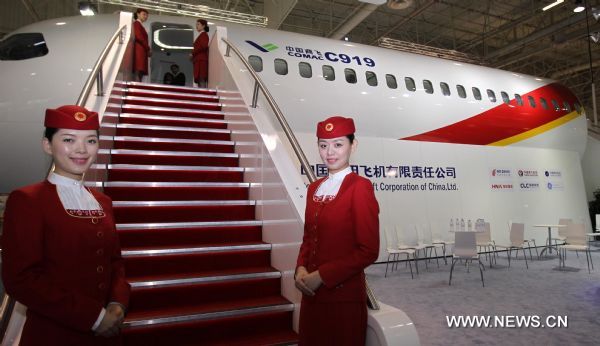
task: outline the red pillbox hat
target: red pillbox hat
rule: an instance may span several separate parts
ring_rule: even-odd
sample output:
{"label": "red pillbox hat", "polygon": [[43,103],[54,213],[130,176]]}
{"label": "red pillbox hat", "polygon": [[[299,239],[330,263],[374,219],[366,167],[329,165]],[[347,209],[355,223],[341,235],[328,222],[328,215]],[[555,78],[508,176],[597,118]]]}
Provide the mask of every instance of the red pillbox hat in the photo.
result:
{"label": "red pillbox hat", "polygon": [[98,130],[99,126],[98,113],[90,111],[82,107],[74,105],[67,105],[54,109],[46,109],[44,124],[45,127],[61,129],[88,130]]}
{"label": "red pillbox hat", "polygon": [[318,123],[317,128],[316,134],[318,138],[323,139],[327,139],[336,138],[352,134],[355,132],[355,127],[354,122],[352,118],[347,118],[339,116],[333,116],[323,121]]}

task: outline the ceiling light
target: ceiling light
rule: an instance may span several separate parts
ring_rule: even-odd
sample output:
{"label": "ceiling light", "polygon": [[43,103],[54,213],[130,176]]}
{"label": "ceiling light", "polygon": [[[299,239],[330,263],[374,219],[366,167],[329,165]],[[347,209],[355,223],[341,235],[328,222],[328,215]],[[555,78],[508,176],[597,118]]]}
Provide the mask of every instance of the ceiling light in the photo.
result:
{"label": "ceiling light", "polygon": [[97,8],[88,1],[82,1],[78,3],[79,10],[82,16],[94,16],[97,12]]}
{"label": "ceiling light", "polygon": [[542,10],[545,11],[551,8],[564,2],[564,0],[556,0],[556,1],[544,7]]}
{"label": "ceiling light", "polygon": [[590,38],[594,43],[598,43],[600,40],[600,32],[590,33]]}
{"label": "ceiling light", "polygon": [[592,14],[594,18],[596,21],[600,20],[600,9],[594,8],[592,8]]}
{"label": "ceiling light", "polygon": [[582,0],[576,0],[575,3],[576,7],[572,11],[578,13],[584,11],[585,7],[584,8]]}

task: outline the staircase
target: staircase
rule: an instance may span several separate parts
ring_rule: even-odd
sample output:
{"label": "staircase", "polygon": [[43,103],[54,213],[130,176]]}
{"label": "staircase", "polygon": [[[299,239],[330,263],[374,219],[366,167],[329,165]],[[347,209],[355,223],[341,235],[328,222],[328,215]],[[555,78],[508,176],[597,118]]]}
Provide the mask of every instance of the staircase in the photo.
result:
{"label": "staircase", "polygon": [[103,127],[108,127],[116,136],[102,136],[100,141],[113,140],[113,148],[100,150],[106,165],[96,165],[95,169],[105,169],[108,175],[103,191],[112,198],[127,278],[132,287],[130,305],[123,331],[126,345],[284,345],[297,343],[297,336],[292,329],[293,304],[281,296],[281,273],[270,266],[271,245],[261,241],[261,222],[255,219],[256,201],[249,200],[249,183],[244,181],[244,168],[239,166],[239,158],[216,92],[211,90],[129,82],[116,84],[112,99],[123,103],[121,114],[106,112],[105,118],[115,120],[114,124],[103,120]]}

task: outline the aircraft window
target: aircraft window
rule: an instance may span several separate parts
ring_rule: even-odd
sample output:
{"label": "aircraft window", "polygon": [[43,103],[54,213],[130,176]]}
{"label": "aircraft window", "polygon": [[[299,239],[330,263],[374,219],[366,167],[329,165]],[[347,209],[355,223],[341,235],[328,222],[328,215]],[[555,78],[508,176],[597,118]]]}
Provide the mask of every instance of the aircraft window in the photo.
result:
{"label": "aircraft window", "polygon": [[544,98],[540,97],[540,102],[542,106],[544,109],[548,109],[548,104],[546,100]]}
{"label": "aircraft window", "polygon": [[310,64],[305,62],[300,62],[299,65],[299,72],[302,77],[307,78],[311,78],[312,76],[312,68]]}
{"label": "aircraft window", "polygon": [[371,71],[366,71],[365,74],[367,82],[368,85],[373,86],[377,86],[378,84],[377,77],[375,73]]}
{"label": "aircraft window", "polygon": [[495,91],[493,91],[489,89],[487,89],[487,93],[488,97],[491,102],[496,102],[496,96],[494,92]]}
{"label": "aircraft window", "polygon": [[324,79],[328,81],[332,81],[335,80],[335,73],[333,67],[329,65],[323,65],[322,70]]}
{"label": "aircraft window", "polygon": [[41,33],[21,33],[19,34],[15,34],[0,42],[0,60],[24,60],[43,56],[47,54],[49,50],[48,49],[44,38]]}
{"label": "aircraft window", "polygon": [[287,75],[288,73],[288,66],[286,61],[282,59],[275,59],[274,62],[275,72],[280,75]]}
{"label": "aircraft window", "polygon": [[503,91],[501,91],[501,95],[504,103],[507,104],[511,103],[510,102],[510,99],[507,93]]}
{"label": "aircraft window", "polygon": [[572,110],[569,103],[566,101],[565,100],[563,104],[564,106],[564,110],[567,110],[565,111],[571,112]]}
{"label": "aircraft window", "polygon": [[440,87],[444,96],[450,96],[451,94],[448,84],[444,82],[441,82],[440,85]]}
{"label": "aircraft window", "polygon": [[425,92],[429,94],[433,94],[434,90],[431,81],[427,80],[423,80],[423,86],[425,90]]}
{"label": "aircraft window", "polygon": [[521,96],[522,95],[516,94],[514,94],[516,100],[518,105],[521,106],[523,106],[523,100]]}
{"label": "aircraft window", "polygon": [[560,107],[557,101],[553,99],[552,98],[551,102],[553,106],[555,111],[560,111]]}
{"label": "aircraft window", "polygon": [[263,68],[263,65],[262,58],[258,56],[252,55],[248,57],[248,60],[253,69],[257,72],[262,72]]}
{"label": "aircraft window", "polygon": [[405,77],[405,85],[407,89],[407,90],[412,91],[416,91],[416,85],[414,79],[410,77]]}
{"label": "aircraft window", "polygon": [[391,89],[397,89],[398,86],[397,83],[395,76],[394,76],[390,74],[386,74],[386,78],[387,86]]}
{"label": "aircraft window", "polygon": [[473,95],[476,100],[482,100],[482,97],[480,91],[477,87],[473,87],[472,89]]}
{"label": "aircraft window", "polygon": [[574,105],[575,108],[578,113],[581,114],[582,112],[581,105],[577,102],[575,102]]}
{"label": "aircraft window", "polygon": [[535,108],[536,106],[535,100],[532,96],[528,96],[529,103],[532,108]]}
{"label": "aircraft window", "polygon": [[353,84],[357,83],[357,81],[356,72],[352,69],[349,68],[345,68],[344,71],[345,77],[347,82]]}
{"label": "aircraft window", "polygon": [[464,98],[466,98],[467,97],[465,87],[461,85],[457,85],[457,90],[459,97]]}

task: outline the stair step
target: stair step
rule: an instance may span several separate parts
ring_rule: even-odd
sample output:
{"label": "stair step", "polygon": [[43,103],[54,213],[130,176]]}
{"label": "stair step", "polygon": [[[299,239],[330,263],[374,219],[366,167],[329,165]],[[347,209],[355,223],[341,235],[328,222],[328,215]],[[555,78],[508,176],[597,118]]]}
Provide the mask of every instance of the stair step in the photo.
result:
{"label": "stair step", "polygon": [[129,87],[121,90],[128,96],[144,97],[155,98],[166,98],[171,99],[192,101],[211,102],[219,102],[219,96],[207,94],[194,94],[186,92],[168,91],[155,90],[139,88],[135,87]]}
{"label": "stair step", "polygon": [[170,182],[195,182],[199,181],[210,182],[242,182],[244,169],[237,167],[190,166],[158,165],[108,164],[110,165],[97,164],[92,165],[90,174],[94,174],[94,170],[108,169],[108,181],[142,181],[151,182],[155,181]]}
{"label": "stair step", "polygon": [[[249,193],[248,188],[250,184],[244,183],[163,183],[149,182],[136,184],[147,184],[145,185],[132,185],[136,182],[118,182],[122,185],[111,185],[110,182],[104,184],[104,192],[114,200],[137,200],[141,201],[150,200],[173,200],[177,199],[182,200],[237,200],[248,199]],[[232,184],[230,185],[214,185],[216,184]],[[198,184],[207,184],[205,185],[196,185]]]}
{"label": "stair step", "polygon": [[137,105],[155,107],[164,107],[181,109],[196,110],[206,110],[221,111],[221,104],[216,102],[198,102],[179,100],[173,100],[154,98],[150,98],[130,96],[125,96],[123,97],[113,97],[113,99],[118,99],[120,98],[124,105]]}
{"label": "stair step", "polygon": [[168,107],[148,106],[129,104],[124,104],[120,107],[123,113],[144,114],[170,116],[185,117],[201,118],[212,119],[224,119],[224,111],[208,110],[188,109]]}
{"label": "stair step", "polygon": [[239,226],[222,226],[191,228],[163,228],[142,230],[136,229],[120,229],[118,233],[122,248],[145,247],[149,248],[164,247],[192,247],[205,246],[210,244],[217,245],[222,245],[234,243],[256,243],[262,241],[262,227],[258,225],[243,225]]}
{"label": "stair step", "polygon": [[189,127],[206,128],[227,129],[228,125],[228,121],[217,119],[196,118],[188,117],[164,116],[157,115],[132,114],[127,113],[122,115],[112,114],[105,114],[105,116],[114,116],[119,118],[119,123],[124,124],[136,124],[149,125],[170,126]]}
{"label": "stair step", "polygon": [[223,281],[204,281],[176,285],[136,287],[132,288],[129,304],[129,309],[139,314],[159,310],[165,310],[174,312],[185,311],[191,308],[206,308],[212,305],[222,305],[236,301],[265,298],[280,295],[280,277],[261,277],[242,279],[231,279]]}
{"label": "stair step", "polygon": [[138,277],[137,280],[127,280],[133,289],[153,287],[156,288],[177,285],[217,282],[227,282],[237,280],[275,278],[281,278],[283,274],[271,267],[251,267],[249,268],[227,270],[223,270],[216,272],[207,272],[202,275],[170,276],[158,276]]}
{"label": "stair step", "polygon": [[[128,278],[135,281],[139,277],[146,277],[152,275],[168,275],[173,276],[194,275],[202,275],[204,272],[270,266],[270,250],[266,248],[261,248],[245,250],[228,250],[216,251],[221,249],[216,247],[215,251],[211,252],[196,252],[167,254],[165,253],[130,255],[134,252],[123,252],[125,268]],[[125,250],[128,251],[143,251],[141,250]]]}
{"label": "stair step", "polygon": [[115,86],[123,88],[136,88],[150,90],[158,90],[176,92],[188,93],[195,94],[199,94],[216,95],[217,91],[214,89],[199,88],[191,87],[175,86],[159,84],[155,84],[136,82],[125,82],[127,83],[119,82],[115,82]]}
{"label": "stair step", "polygon": [[182,316],[173,316],[173,318],[159,318],[133,321],[128,318],[125,322],[127,326],[123,331],[125,345],[134,346],[183,345],[189,346],[206,345],[250,346],[259,345],[287,345],[298,344],[298,335],[291,331],[293,304],[285,303],[277,305],[273,304],[266,306],[258,306],[260,302],[256,302],[252,305],[240,306],[235,310],[227,310],[220,313],[204,313]]}
{"label": "stair step", "polygon": [[111,155],[111,162],[114,164],[133,164],[156,165],[167,165],[212,166],[235,167],[239,165],[239,155],[232,153],[218,153],[196,152],[172,151],[143,150],[129,149],[100,149],[98,155]]}
{"label": "stair step", "polygon": [[131,124],[118,124],[115,126],[111,126],[106,124],[101,127],[104,128],[116,127],[116,136],[132,136],[152,138],[168,138],[191,139],[218,140],[226,141],[230,140],[231,131],[223,129],[212,129],[194,128],[174,126],[145,125]]}
{"label": "stair step", "polygon": [[226,204],[216,205],[192,205],[194,204],[183,205],[150,205],[126,206],[114,205],[113,210],[115,222],[120,223],[143,223],[166,222],[193,222],[216,221],[243,220],[253,220],[255,217],[255,205],[230,205]]}
{"label": "stair step", "polygon": [[151,229],[165,229],[188,228],[196,228],[219,227],[244,226],[262,226],[262,221],[254,220],[250,221],[225,221],[203,222],[183,222],[161,223],[145,223],[133,224],[129,223],[123,224],[116,224],[116,230],[134,230],[145,231]]}
{"label": "stair step", "polygon": [[151,138],[131,136],[101,136],[100,141],[114,141],[114,148],[119,149],[161,150],[184,151],[213,152],[233,153],[235,150],[235,142],[231,141],[199,140],[185,139]]}

